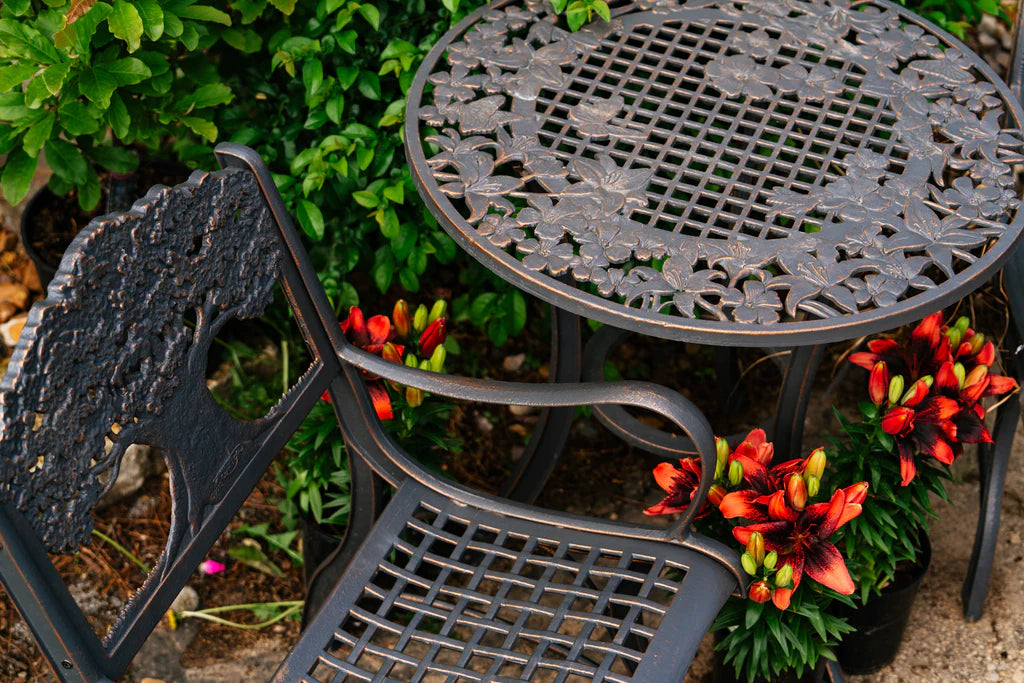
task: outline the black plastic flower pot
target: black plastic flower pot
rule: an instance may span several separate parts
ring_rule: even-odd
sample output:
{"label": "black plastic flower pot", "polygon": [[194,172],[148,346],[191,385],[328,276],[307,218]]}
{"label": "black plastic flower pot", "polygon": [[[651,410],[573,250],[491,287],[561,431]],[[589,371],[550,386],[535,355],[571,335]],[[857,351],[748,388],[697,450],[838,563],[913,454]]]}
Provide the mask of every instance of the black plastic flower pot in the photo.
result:
{"label": "black plastic flower pot", "polygon": [[134,174],[107,174],[102,177],[102,199],[96,208],[89,212],[81,211],[73,195],[58,196],[45,186],[29,200],[22,214],[20,224],[20,236],[25,251],[36,267],[41,286],[44,290],[55,275],[64,251],[78,233],[92,219],[105,213],[127,211],[135,200],[143,196],[154,184],[173,185],[186,181],[191,171],[185,166],[177,162],[157,159],[146,159]]}
{"label": "black plastic flower pot", "polygon": [[917,592],[930,563],[931,547],[928,538],[924,535],[918,563],[897,573],[896,581],[862,606],[854,609],[840,605],[836,607],[837,614],[846,618],[856,631],[846,634],[836,650],[838,660],[844,672],[855,675],[873,674],[892,662],[898,653]]}
{"label": "black plastic flower pot", "polygon": [[302,542],[303,576],[305,595],[302,624],[303,629],[317,613],[329,596],[330,592],[345,567],[341,567],[333,572],[330,563],[343,540],[339,533],[345,533],[336,527],[316,523],[312,518],[302,515],[300,529]]}

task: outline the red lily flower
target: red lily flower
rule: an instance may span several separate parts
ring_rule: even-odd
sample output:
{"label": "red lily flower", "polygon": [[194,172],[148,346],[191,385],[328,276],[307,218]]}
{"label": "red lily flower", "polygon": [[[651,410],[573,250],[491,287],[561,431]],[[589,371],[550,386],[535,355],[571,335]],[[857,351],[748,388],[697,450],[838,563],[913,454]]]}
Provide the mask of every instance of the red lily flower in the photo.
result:
{"label": "red lily flower", "polygon": [[894,339],[876,339],[868,342],[869,351],[851,354],[849,361],[869,371],[880,361],[884,361],[891,375],[902,375],[909,380],[919,378],[925,375],[933,375],[943,362],[951,360],[949,340],[942,332],[943,315],[941,311],[924,318],[913,331],[905,346]]}
{"label": "red lily flower", "polygon": [[[726,519],[740,517],[753,521],[765,521],[770,518],[767,508],[772,495],[777,492],[785,489],[788,479],[794,474],[803,472],[817,452],[817,449],[804,459],[795,459],[784,462],[769,468],[773,451],[773,445],[762,441],[764,434],[763,430],[754,430],[729,458],[740,462],[743,466],[743,474],[749,488],[731,492],[725,495],[719,505],[719,510]],[[748,444],[749,448],[744,448],[744,444]],[[749,445],[752,435],[754,439]],[[754,455],[746,455],[752,451]]]}
{"label": "red lily flower", "polygon": [[[900,458],[901,486],[907,486],[916,475],[915,452],[933,456],[945,464],[951,464],[956,456],[957,428],[952,419],[960,410],[957,401],[935,392],[922,396],[920,392],[915,392],[903,405],[893,407],[882,417],[881,424],[883,431],[893,436],[898,447]],[[952,364],[948,363],[939,369],[934,385],[939,385],[944,379],[947,364],[952,375]]]}
{"label": "red lily flower", "polygon": [[[356,346],[393,362],[401,363],[405,347],[391,342],[395,335],[390,319],[383,315],[374,315],[367,322],[360,308],[352,306],[347,317],[339,326],[349,342]],[[384,384],[378,377],[367,375],[367,388],[379,420],[389,420],[394,418],[390,397]],[[322,395],[321,399],[331,402],[329,393],[325,391]]]}
{"label": "red lily flower", "polygon": [[778,500],[768,505],[770,520],[733,529],[733,534],[737,541],[746,545],[754,531],[764,536],[765,548],[778,554],[778,566],[788,564],[793,568],[792,588],[775,588],[771,597],[778,609],[788,609],[792,593],[799,585],[804,573],[817,582],[842,594],[852,594],[855,587],[839,551],[828,539],[845,523],[859,515],[867,488],[866,482],[835,491],[829,502],[811,505],[799,514],[784,504],[784,491],[778,491],[771,497]]}
{"label": "red lily flower", "polygon": [[[659,463],[653,470],[655,480],[658,484],[668,495],[658,503],[644,510],[644,514],[648,516],[681,513],[686,511],[699,485],[701,469],[699,459],[695,458],[688,458],[679,460],[680,465],[678,469],[672,464],[668,462]],[[705,516],[709,511],[706,505],[701,510],[697,517]]]}
{"label": "red lily flower", "polygon": [[978,364],[965,377],[962,386],[952,363],[945,363],[936,375],[933,390],[938,394],[957,402],[960,410],[950,419],[956,427],[956,442],[952,444],[955,458],[962,454],[962,443],[992,443],[992,436],[984,424],[985,411],[979,402],[984,397],[1004,394],[1016,388],[1016,382],[1012,378],[990,374],[986,364]]}
{"label": "red lily flower", "polygon": [[419,346],[421,354],[426,357],[431,356],[436,347],[445,341],[446,335],[446,330],[444,317],[435,320],[425,328],[419,339]]}

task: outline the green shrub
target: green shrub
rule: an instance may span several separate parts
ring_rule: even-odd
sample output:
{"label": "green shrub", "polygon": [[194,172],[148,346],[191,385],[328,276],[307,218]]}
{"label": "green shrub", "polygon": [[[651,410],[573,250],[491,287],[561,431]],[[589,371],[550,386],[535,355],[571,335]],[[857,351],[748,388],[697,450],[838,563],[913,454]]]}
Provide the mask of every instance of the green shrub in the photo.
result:
{"label": "green shrub", "polygon": [[49,184],[57,195],[76,189],[81,208],[91,210],[100,200],[99,168],[120,173],[132,172],[139,162],[133,146],[154,149],[174,138],[183,154],[199,139],[213,142],[218,136],[212,110],[230,103],[234,95],[204,52],[220,41],[256,50],[262,41],[255,33],[230,29],[231,17],[223,10],[191,0],[152,0],[99,2],[91,0],[33,2],[20,0],[4,2],[0,15],[0,154],[7,154],[0,182],[5,199],[15,204],[26,195],[42,151],[54,174]]}

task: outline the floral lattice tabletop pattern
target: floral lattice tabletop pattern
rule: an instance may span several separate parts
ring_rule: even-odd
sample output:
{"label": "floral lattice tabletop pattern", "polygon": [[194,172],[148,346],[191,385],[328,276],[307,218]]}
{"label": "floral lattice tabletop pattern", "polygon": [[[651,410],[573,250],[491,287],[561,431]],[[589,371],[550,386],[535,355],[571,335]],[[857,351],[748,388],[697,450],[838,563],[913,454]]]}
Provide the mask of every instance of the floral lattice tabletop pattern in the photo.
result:
{"label": "floral lattice tabletop pattern", "polygon": [[1016,240],[1022,223],[1012,167],[1023,161],[1019,105],[983,62],[949,37],[889,4],[788,0],[737,2],[645,0],[616,8],[610,22],[599,21],[571,34],[543,3],[507,4],[482,10],[454,30],[427,58],[411,94],[406,136],[417,179],[442,222],[464,246],[498,260],[524,288],[607,322],[636,321],[645,331],[672,337],[754,332],[769,338],[812,329],[838,339],[897,324],[935,309],[984,281]]}

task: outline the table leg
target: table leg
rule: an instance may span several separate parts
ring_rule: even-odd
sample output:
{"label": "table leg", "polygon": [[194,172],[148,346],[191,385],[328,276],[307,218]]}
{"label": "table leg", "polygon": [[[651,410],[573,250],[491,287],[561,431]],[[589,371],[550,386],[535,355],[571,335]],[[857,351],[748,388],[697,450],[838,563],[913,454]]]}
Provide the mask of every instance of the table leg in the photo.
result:
{"label": "table leg", "polygon": [[971,558],[961,593],[964,616],[969,621],[977,621],[981,617],[994,561],[1000,521],[1001,506],[1005,484],[1007,468],[1021,408],[1019,393],[998,408],[992,444],[978,444],[979,481],[979,518]]}
{"label": "table leg", "polygon": [[[545,408],[540,416],[530,441],[516,467],[503,486],[500,495],[518,501],[530,503],[536,499],[558,461],[569,435],[575,408],[571,407]],[[581,325],[579,317],[552,306],[551,380],[558,383],[573,383],[580,381],[581,367]]]}
{"label": "table leg", "polygon": [[774,462],[782,462],[800,456],[805,419],[809,400],[817,370],[824,353],[825,345],[798,347],[791,350],[790,359],[784,378],[773,426],[770,434],[775,446]]}

